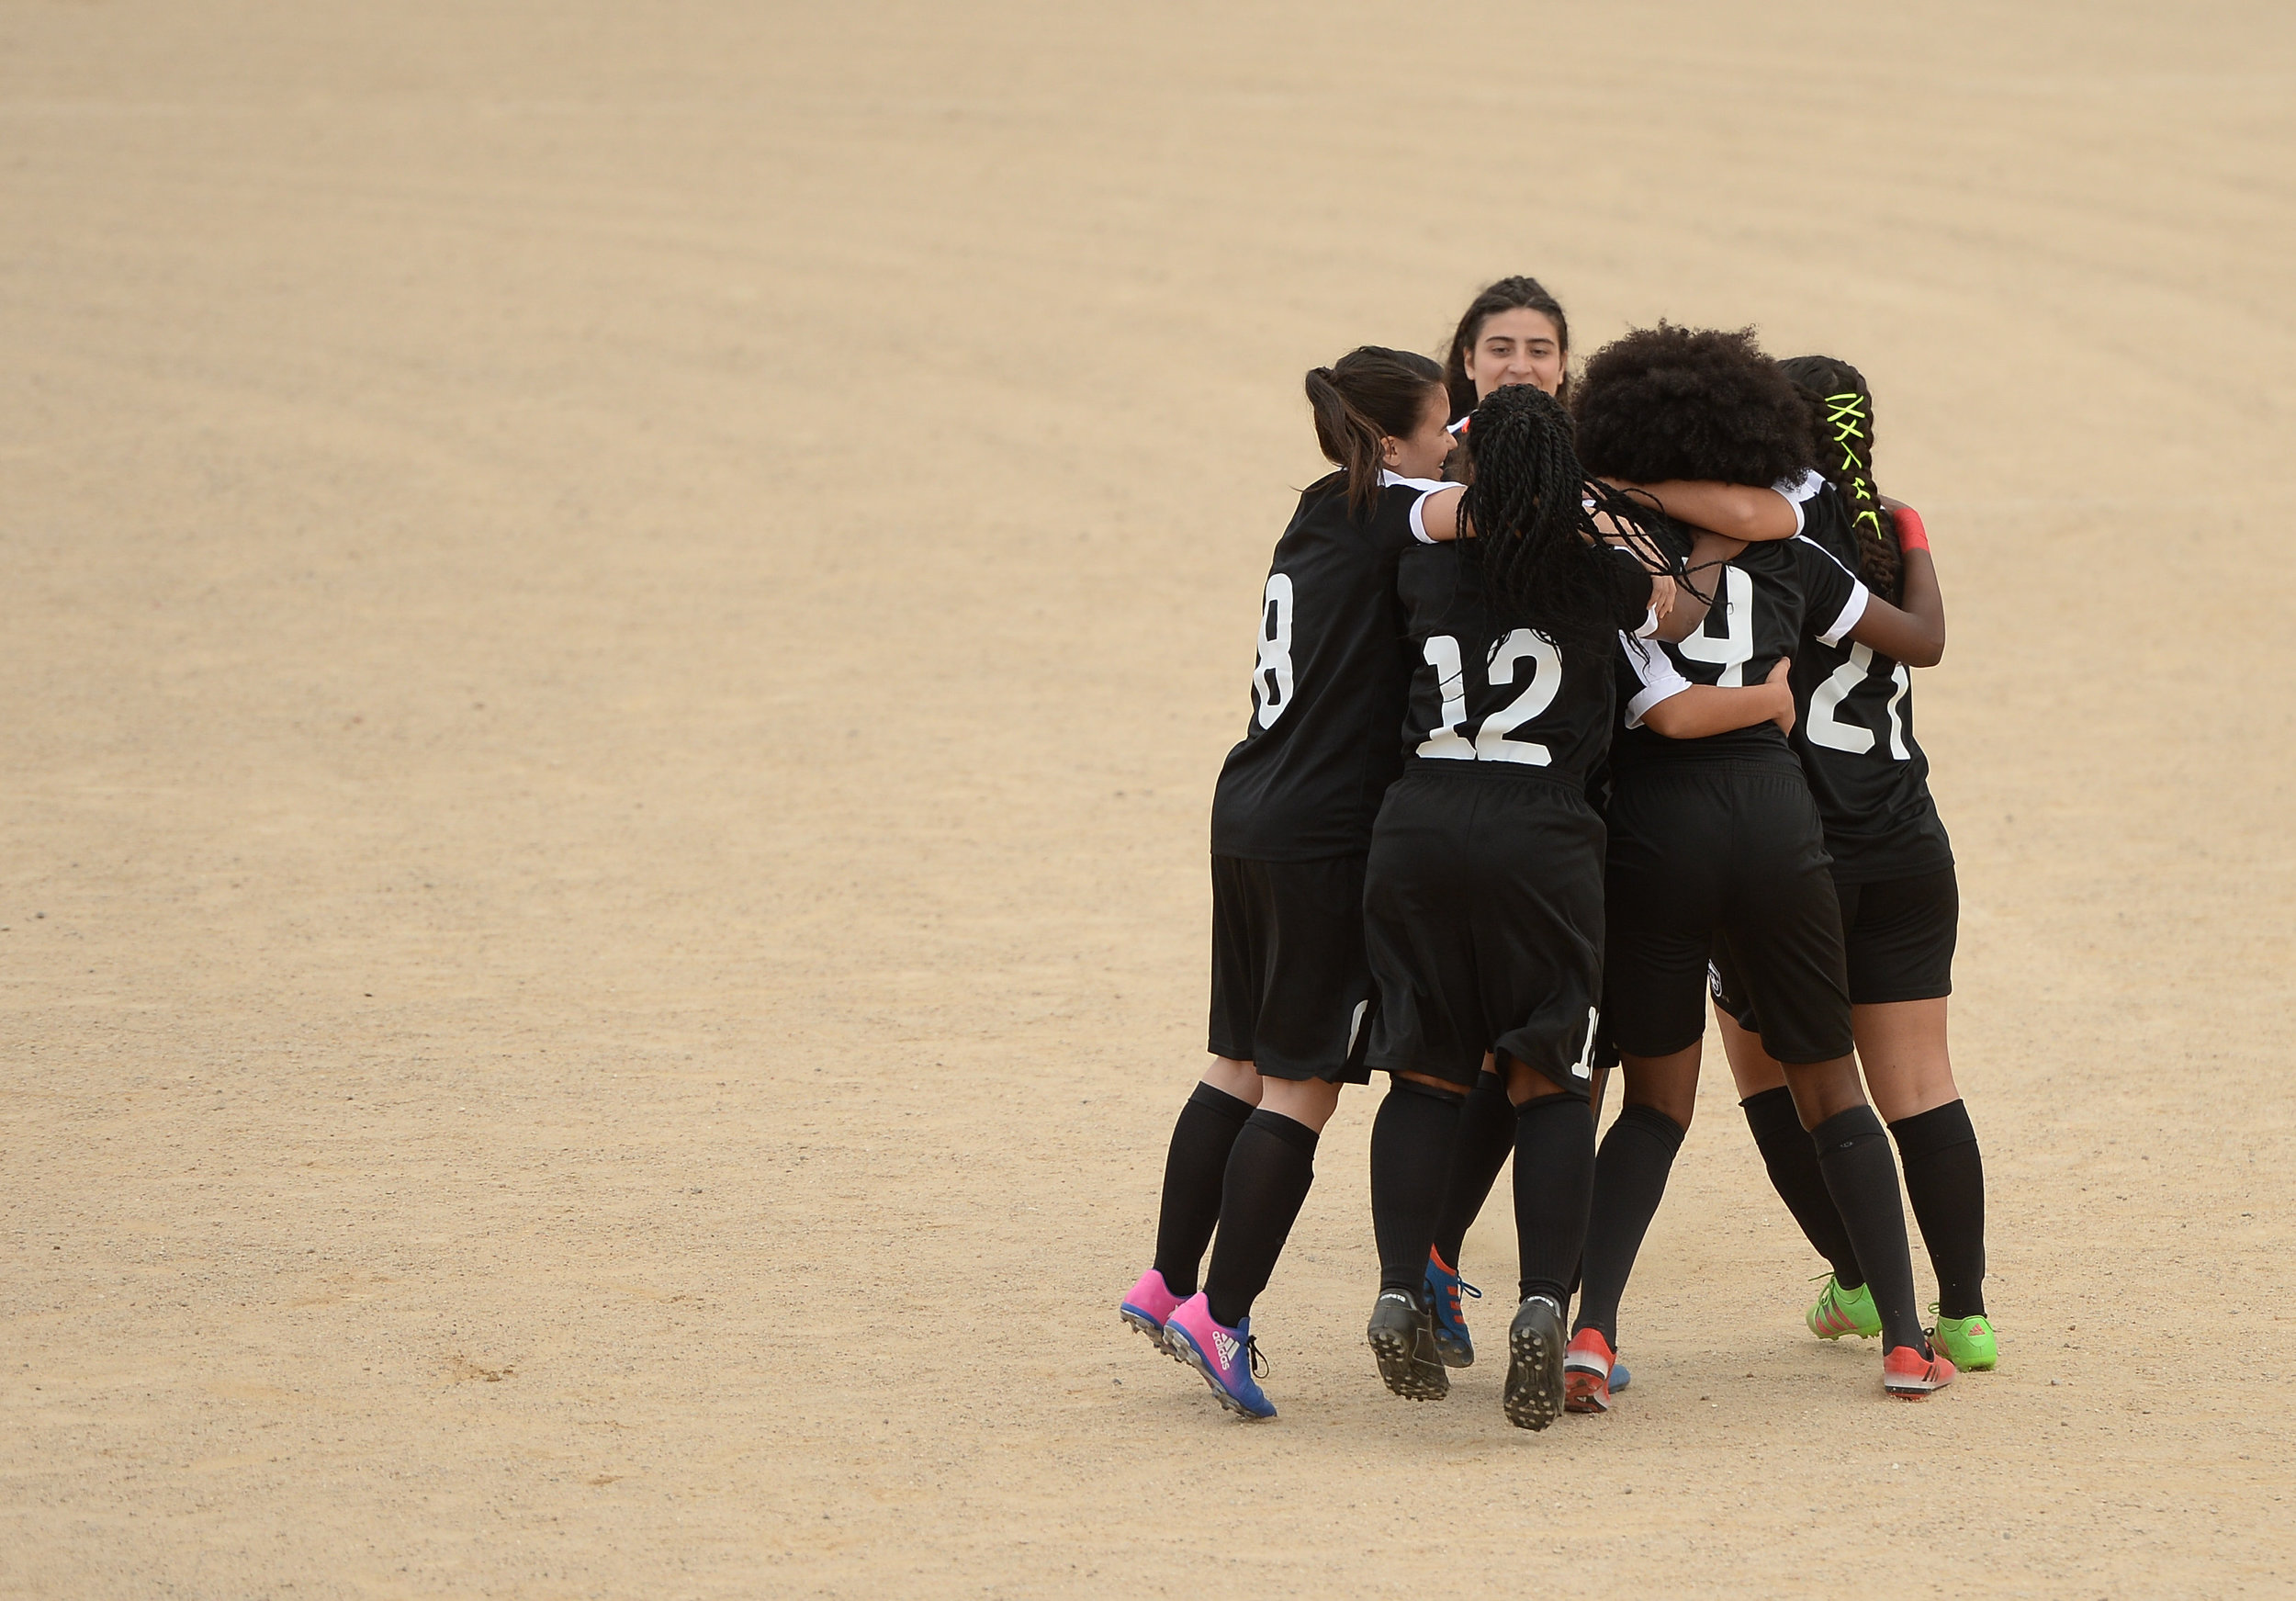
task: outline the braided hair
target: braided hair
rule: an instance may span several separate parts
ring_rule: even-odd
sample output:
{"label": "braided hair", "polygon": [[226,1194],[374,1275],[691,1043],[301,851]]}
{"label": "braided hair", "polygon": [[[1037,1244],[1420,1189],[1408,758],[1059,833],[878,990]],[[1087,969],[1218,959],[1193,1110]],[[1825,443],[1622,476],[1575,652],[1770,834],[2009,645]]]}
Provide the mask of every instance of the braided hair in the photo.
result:
{"label": "braided hair", "polygon": [[1896,602],[1903,590],[1902,555],[1873,480],[1874,403],[1870,387],[1858,369],[1845,362],[1819,355],[1779,361],[1780,370],[1793,382],[1810,410],[1819,449],[1818,471],[1837,487],[1848,507],[1860,557],[1860,575],[1873,592]]}
{"label": "braided hair", "polygon": [[1607,513],[1646,570],[1682,574],[1682,558],[1655,529],[1653,513],[1604,485],[1590,482],[1574,448],[1570,418],[1559,401],[1531,385],[1500,388],[1476,408],[1466,434],[1474,469],[1460,506],[1463,526],[1471,524],[1480,555],[1484,601],[1499,630],[1527,626],[1557,646],[1605,649],[1615,631],[1639,623],[1648,603],[1649,580],[1606,546],[1595,514]]}

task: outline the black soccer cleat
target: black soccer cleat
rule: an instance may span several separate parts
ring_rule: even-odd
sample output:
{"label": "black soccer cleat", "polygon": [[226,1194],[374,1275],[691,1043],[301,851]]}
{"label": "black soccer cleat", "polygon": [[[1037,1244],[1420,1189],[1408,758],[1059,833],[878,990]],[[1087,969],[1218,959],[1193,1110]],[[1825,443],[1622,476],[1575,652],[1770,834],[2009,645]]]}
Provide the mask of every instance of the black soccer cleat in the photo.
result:
{"label": "black soccer cleat", "polygon": [[1559,1306],[1544,1295],[1526,1298],[1519,1308],[1509,1332],[1510,1364],[1504,1386],[1503,1411],[1512,1425],[1532,1430],[1543,1430],[1560,1415],[1564,1408],[1564,1358],[1566,1340]]}
{"label": "black soccer cleat", "polygon": [[1387,1389],[1401,1398],[1422,1401],[1445,1399],[1450,1388],[1449,1377],[1435,1350],[1432,1311],[1424,1298],[1399,1290],[1382,1291],[1374,1307],[1366,1333]]}

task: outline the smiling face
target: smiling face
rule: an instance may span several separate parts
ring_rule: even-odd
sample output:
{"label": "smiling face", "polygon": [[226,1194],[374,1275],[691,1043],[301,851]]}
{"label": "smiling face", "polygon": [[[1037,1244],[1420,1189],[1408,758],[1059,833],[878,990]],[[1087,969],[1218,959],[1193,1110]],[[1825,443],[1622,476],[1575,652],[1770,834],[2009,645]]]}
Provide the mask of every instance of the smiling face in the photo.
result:
{"label": "smiling face", "polygon": [[1551,395],[1559,390],[1569,362],[1560,332],[1552,317],[1540,310],[1520,308],[1495,312],[1484,320],[1474,343],[1463,355],[1465,374],[1475,386],[1478,400],[1487,399],[1496,389],[1511,385],[1530,384]]}
{"label": "smiling face", "polygon": [[1381,439],[1382,460],[1388,469],[1402,477],[1424,479],[1436,479],[1458,441],[1448,429],[1448,407],[1446,391],[1439,384],[1428,388],[1417,425],[1407,437],[1386,436]]}

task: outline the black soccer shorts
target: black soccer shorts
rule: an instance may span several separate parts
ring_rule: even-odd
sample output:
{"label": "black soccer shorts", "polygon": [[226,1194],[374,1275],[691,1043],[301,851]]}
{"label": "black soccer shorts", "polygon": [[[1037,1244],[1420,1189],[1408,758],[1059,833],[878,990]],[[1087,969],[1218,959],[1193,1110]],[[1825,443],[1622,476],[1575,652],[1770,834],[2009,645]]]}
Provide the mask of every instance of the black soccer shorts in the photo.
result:
{"label": "black soccer shorts", "polygon": [[1817,809],[1799,771],[1756,763],[1714,761],[1638,770],[1622,783],[1611,806],[1604,1010],[1621,1052],[1657,1057],[1686,1049],[1704,1035],[1705,979],[1715,935],[1724,931],[1748,989],[1761,998],[1764,1047],[1783,1064],[1809,1064],[1849,1055],[1853,1047],[1840,909]]}
{"label": "black soccer shorts", "polygon": [[1363,926],[1364,856],[1345,856],[1294,863],[1268,862],[1217,855],[1211,857],[1213,908],[1209,1051],[1217,1055],[1252,1063],[1264,1077],[1365,1084],[1370,1077],[1363,1063],[1375,990],[1365,955]]}
{"label": "black soccer shorts", "polygon": [[[1954,869],[1951,868],[1907,878],[1836,885],[1842,920],[1849,992],[1852,1006],[1879,1005],[1950,996],[1953,956],[1957,943],[1958,894]],[[1726,937],[1716,941],[1710,980],[1716,1003],[1743,1028],[1758,1032],[1757,1012],[1748,986],[1740,975]]]}
{"label": "black soccer shorts", "polygon": [[1588,1095],[1601,980],[1604,827],[1578,789],[1542,779],[1462,766],[1460,772],[1409,772],[1389,790],[1377,824],[1366,874],[1366,941],[1380,1001],[1367,1062],[1373,1070],[1421,1072],[1471,1088],[1486,1051],[1500,1051],[1581,1099]]}

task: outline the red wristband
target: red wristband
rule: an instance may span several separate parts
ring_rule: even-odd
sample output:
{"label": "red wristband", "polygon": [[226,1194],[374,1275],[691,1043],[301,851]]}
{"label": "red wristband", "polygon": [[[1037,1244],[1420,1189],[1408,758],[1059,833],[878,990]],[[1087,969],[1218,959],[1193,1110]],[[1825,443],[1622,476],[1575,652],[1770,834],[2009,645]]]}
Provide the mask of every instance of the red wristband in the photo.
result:
{"label": "red wristband", "polygon": [[1894,508],[1893,513],[1901,551],[1909,552],[1917,549],[1928,551],[1930,547],[1924,525],[1919,513],[1908,505]]}

